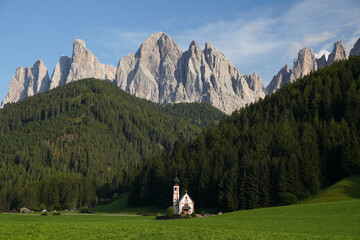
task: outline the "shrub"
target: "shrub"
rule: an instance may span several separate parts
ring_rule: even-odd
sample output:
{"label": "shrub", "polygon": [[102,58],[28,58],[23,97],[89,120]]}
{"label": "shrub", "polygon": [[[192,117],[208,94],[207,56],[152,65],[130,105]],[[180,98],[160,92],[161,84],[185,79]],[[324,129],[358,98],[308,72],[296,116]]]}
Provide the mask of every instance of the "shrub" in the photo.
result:
{"label": "shrub", "polygon": [[84,206],[80,208],[80,213],[89,213],[89,210],[87,206]]}
{"label": "shrub", "polygon": [[205,211],[201,211],[201,216],[204,216],[206,214]]}
{"label": "shrub", "polygon": [[307,190],[304,190],[304,191],[300,193],[299,198],[301,200],[306,200],[310,198],[311,197],[311,193]]}
{"label": "shrub", "polygon": [[196,213],[194,211],[191,215],[192,219],[193,218],[197,217]]}
{"label": "shrub", "polygon": [[41,203],[39,207],[39,211],[44,211],[42,210],[46,209],[46,207],[44,203]]}
{"label": "shrub", "polygon": [[286,205],[296,204],[298,201],[297,197],[293,194],[291,193],[283,193],[283,192],[278,194],[279,198],[281,204]]}
{"label": "shrub", "polygon": [[175,208],[172,206],[170,206],[167,210],[167,214],[169,217],[173,217],[173,216],[175,213]]}
{"label": "shrub", "polygon": [[119,199],[117,198],[119,197],[117,193],[114,193],[112,197],[112,201],[113,200]]}
{"label": "shrub", "polygon": [[57,216],[62,214],[60,212],[56,212],[51,215]]}
{"label": "shrub", "polygon": [[43,212],[45,213],[41,213],[41,216],[47,216],[48,215],[47,212]]}

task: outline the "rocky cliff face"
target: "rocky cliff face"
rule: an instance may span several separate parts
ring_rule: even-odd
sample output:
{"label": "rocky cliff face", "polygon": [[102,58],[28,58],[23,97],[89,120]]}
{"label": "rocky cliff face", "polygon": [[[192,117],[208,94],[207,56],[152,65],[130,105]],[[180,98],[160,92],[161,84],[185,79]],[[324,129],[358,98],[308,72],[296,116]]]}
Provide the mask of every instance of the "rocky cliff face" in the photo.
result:
{"label": "rocky cliff face", "polygon": [[317,63],[315,55],[312,49],[311,49],[304,48],[299,51],[297,60],[294,61],[292,72],[290,78],[290,82],[293,82],[297,80],[295,79],[301,78],[306,75],[313,71],[317,71]]}
{"label": "rocky cliff face", "polygon": [[274,76],[272,80],[266,88],[265,90],[266,94],[271,94],[277,90],[278,89],[279,89],[288,82],[290,81],[290,78],[292,71],[288,66],[287,63],[278,73],[276,76]]}
{"label": "rocky cliff face", "polygon": [[38,93],[43,92],[48,90],[50,86],[50,81],[47,69],[43,61],[39,60],[31,67],[27,67],[25,68],[21,67],[17,68],[15,74],[12,79],[10,84],[8,93],[2,103],[2,108],[6,104],[11,102],[15,102],[19,101],[28,96],[31,96]]}
{"label": "rocky cliff face", "polygon": [[327,60],[324,54],[320,59],[316,59],[315,55],[311,49],[304,48],[300,50],[298,54],[298,58],[294,62],[292,70],[286,65],[282,68],[265,89],[266,94],[271,94],[288,82],[293,82],[300,78],[302,78],[306,75],[313,71],[315,71],[331,64],[337,61],[347,59],[346,49],[345,48],[342,41],[339,41],[334,44],[334,47]]}
{"label": "rocky cliff face", "polygon": [[356,56],[354,55],[360,56],[360,38],[359,38],[354,45],[354,46],[351,50],[349,56]]}
{"label": "rocky cliff face", "polygon": [[50,89],[52,89],[58,86],[63,85],[66,83],[66,80],[69,74],[69,72],[71,64],[71,58],[70,58],[66,56],[61,56],[57,64],[56,65],[52,74]]}
{"label": "rocky cliff face", "polygon": [[265,95],[262,89],[262,81],[259,75],[256,74],[243,76],[227,58],[207,42],[203,51],[194,40],[190,45],[187,51],[183,53],[178,46],[167,34],[161,32],[152,35],[142,43],[140,48],[135,55],[131,54],[120,60],[118,65],[115,82],[119,87],[128,92],[139,97],[163,104],[181,102],[207,102],[227,113],[231,112],[242,107],[247,103],[254,101]]}
{"label": "rocky cliff face", "polygon": [[298,58],[294,62],[292,70],[286,65],[279,71],[277,75],[273,77],[272,81],[270,83],[266,88],[266,93],[271,94],[284,85],[289,82],[293,82],[297,79],[302,77],[308,74],[312,71],[317,71],[317,61],[312,49],[302,48],[304,49],[299,50],[298,54]]}
{"label": "rocky cliff face", "polygon": [[334,46],[333,50],[330,54],[327,61],[327,65],[330,65],[337,61],[347,59],[347,55],[345,46],[343,45],[343,41],[339,41],[334,44]]}
{"label": "rocky cliff face", "polygon": [[[86,47],[84,40],[80,39],[76,39],[73,44],[73,52],[70,66],[69,73],[66,79],[66,83],[86,78],[90,78],[93,77],[99,79],[106,80],[104,79],[110,80],[114,80],[115,73],[116,71],[115,67],[111,67],[107,65],[101,64],[93,53],[89,50]],[[112,79],[108,79],[107,76],[112,77]]]}
{"label": "rocky cliff face", "polygon": [[[124,90],[136,96],[163,104],[182,102],[206,102],[211,104],[226,113],[230,113],[268,94],[271,94],[288,82],[292,82],[310,73],[340,60],[347,58],[346,50],[341,41],[335,42],[333,51],[327,60],[324,54],[320,59],[316,59],[312,49],[303,48],[299,51],[298,56],[291,69],[286,65],[280,70],[267,87],[263,89],[262,78],[255,72],[249,75],[242,75],[238,70],[225,56],[209,43],[207,42],[203,51],[194,40],[190,45],[187,51],[182,52],[176,43],[165,33],[160,32],[152,35],[143,42],[136,54],[131,53],[119,61],[117,68],[110,65],[101,64],[94,54],[86,48],[85,42],[80,39],[74,40],[72,57],[62,56],[56,65],[50,81],[46,67],[42,61],[37,61],[32,68],[18,68],[11,82],[8,94],[4,100],[1,107],[10,102],[15,102],[24,98],[73,81],[91,77],[111,81]],[[360,55],[360,38],[351,51],[350,55]]]}
{"label": "rocky cliff face", "polygon": [[70,82],[76,81],[81,79],[94,77],[99,79],[112,81],[115,79],[116,71],[116,67],[109,65],[101,64],[94,54],[89,50],[86,47],[84,40],[80,39],[76,39],[73,44],[73,53],[71,58],[62,55],[56,65],[51,78],[51,83],[50,88],[52,89]]}
{"label": "rocky cliff face", "polygon": [[317,58],[317,68],[320,69],[326,66],[327,64],[327,59],[324,53],[318,60]]}
{"label": "rocky cliff face", "polygon": [[138,97],[146,99],[163,104],[182,102],[207,102],[227,113],[231,112],[242,107],[246,104],[265,96],[261,77],[255,72],[249,75],[242,75],[230,61],[220,52],[215,49],[210,43],[206,43],[204,51],[199,46],[194,40],[190,45],[188,50],[183,53],[175,42],[165,33],[160,32],[152,35],[142,43],[136,54],[129,54],[119,61],[117,68],[113,66],[101,64],[93,53],[87,49],[84,41],[79,39],[74,41],[72,57],[62,56],[55,67],[50,81],[48,77],[42,82],[47,82],[41,87],[36,82],[36,87],[28,86],[32,80],[39,77],[28,78],[26,74],[29,70],[19,68],[10,86],[9,95],[4,101],[4,105],[10,101],[18,101],[27,96],[81,79],[92,77],[111,81],[124,90]]}

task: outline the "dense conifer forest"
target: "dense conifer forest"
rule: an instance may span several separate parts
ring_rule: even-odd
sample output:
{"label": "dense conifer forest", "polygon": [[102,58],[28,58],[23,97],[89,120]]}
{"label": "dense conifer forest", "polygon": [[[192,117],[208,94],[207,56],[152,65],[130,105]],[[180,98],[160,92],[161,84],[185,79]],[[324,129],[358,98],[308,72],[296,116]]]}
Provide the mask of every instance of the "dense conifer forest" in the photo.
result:
{"label": "dense conifer forest", "polygon": [[348,60],[337,62],[284,87],[272,95],[233,113],[231,117],[223,119],[218,126],[206,128],[197,138],[188,143],[183,138],[176,142],[173,149],[146,161],[142,169],[135,177],[129,201],[138,205],[158,205],[165,208],[171,204],[172,194],[172,180],[176,172],[180,179],[181,189],[186,189],[195,202],[196,209],[213,208],[229,211],[295,203],[317,193],[321,189],[346,176],[360,174],[360,57],[352,57]]}
{"label": "dense conifer forest", "polygon": [[175,140],[180,137],[187,141],[198,134],[203,127],[213,125],[226,115],[207,104],[173,104],[166,107],[131,96],[109,82],[90,79],[75,82],[35,96],[27,98],[18,103],[8,104],[0,111],[0,211],[16,210],[24,206],[34,209],[39,208],[41,204],[47,208],[64,209],[78,208],[82,206],[96,204],[100,198],[111,198],[114,193],[120,194],[127,191],[135,173],[146,159],[173,149]]}

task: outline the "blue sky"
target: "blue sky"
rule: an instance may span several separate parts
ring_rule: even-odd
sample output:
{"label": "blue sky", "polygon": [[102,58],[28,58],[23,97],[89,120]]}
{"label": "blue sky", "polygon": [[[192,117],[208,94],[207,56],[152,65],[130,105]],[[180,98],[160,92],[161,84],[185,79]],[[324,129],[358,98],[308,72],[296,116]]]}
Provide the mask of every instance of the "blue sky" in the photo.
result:
{"label": "blue sky", "polygon": [[360,0],[317,0],[239,1],[235,0],[179,1],[164,0],[140,1],[112,1],[108,0],[98,1],[64,1],[21,0],[17,1],[0,0],[0,101],[6,96],[12,76],[18,66],[32,66],[38,58],[43,60],[49,71],[50,76],[60,56],[65,54],[71,57],[73,39],[84,38],[88,48],[99,58],[100,62],[117,66],[119,59],[131,52],[136,52],[141,43],[152,33],[165,32],[185,51],[192,40],[197,41],[202,48],[207,40],[227,56],[243,74],[249,74],[255,70],[262,76],[265,87],[284,64],[292,65],[293,59],[297,57],[298,50],[303,47],[313,48],[316,53],[322,50],[332,51],[334,41],[343,40],[348,52],[360,35]]}

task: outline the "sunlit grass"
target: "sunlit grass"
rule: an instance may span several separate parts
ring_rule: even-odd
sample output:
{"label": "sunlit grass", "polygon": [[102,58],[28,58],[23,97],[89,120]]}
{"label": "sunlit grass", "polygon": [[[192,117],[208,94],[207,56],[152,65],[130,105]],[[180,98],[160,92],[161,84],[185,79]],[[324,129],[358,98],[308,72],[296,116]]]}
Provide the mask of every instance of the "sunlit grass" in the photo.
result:
{"label": "sunlit grass", "polygon": [[114,216],[92,215],[66,215],[56,216],[50,215],[46,216],[19,214],[0,214],[0,239],[360,239],[360,200],[345,201],[313,204],[303,204],[290,206],[269,208],[235,212],[212,217],[181,220],[158,221],[152,216],[145,217],[139,216]]}

